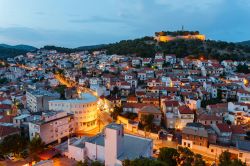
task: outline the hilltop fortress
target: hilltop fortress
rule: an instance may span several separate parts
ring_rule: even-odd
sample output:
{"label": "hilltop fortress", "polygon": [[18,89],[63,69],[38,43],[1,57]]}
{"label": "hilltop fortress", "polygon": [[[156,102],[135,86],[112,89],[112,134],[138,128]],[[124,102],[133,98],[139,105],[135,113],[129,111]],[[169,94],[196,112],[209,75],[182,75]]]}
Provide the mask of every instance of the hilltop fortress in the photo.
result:
{"label": "hilltop fortress", "polygon": [[177,31],[173,32],[167,31],[164,31],[160,32],[156,32],[155,35],[155,39],[159,42],[167,42],[180,39],[191,40],[202,40],[202,41],[206,40],[206,39],[205,35],[201,34],[197,31]]}

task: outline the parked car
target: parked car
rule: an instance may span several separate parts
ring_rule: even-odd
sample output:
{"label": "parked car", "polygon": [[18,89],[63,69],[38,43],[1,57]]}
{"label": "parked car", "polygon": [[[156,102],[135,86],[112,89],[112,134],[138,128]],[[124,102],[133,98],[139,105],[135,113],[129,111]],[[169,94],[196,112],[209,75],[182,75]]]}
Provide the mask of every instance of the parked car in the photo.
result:
{"label": "parked car", "polygon": [[14,154],[12,153],[11,153],[7,155],[7,158],[11,160],[15,160]]}

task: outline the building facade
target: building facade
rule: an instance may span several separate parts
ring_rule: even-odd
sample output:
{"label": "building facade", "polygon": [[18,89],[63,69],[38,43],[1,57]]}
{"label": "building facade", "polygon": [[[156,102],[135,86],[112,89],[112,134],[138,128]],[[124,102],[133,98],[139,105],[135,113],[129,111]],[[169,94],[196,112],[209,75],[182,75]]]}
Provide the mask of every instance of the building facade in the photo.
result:
{"label": "building facade", "polygon": [[29,122],[29,136],[30,140],[31,140],[35,137],[39,136],[45,144],[48,144],[56,141],[61,142],[61,139],[65,137],[65,138],[69,136],[74,133],[74,122],[73,115],[68,113],[64,111],[56,111],[58,112],[53,111],[49,111],[47,112],[43,112],[43,113],[39,119]]}
{"label": "building facade", "polygon": [[26,103],[27,109],[33,112],[45,111],[49,109],[48,101],[58,99],[60,98],[60,94],[56,93],[52,93],[48,91],[42,89],[38,89],[36,90],[32,90],[26,91]]}
{"label": "building facade", "polygon": [[80,95],[80,99],[60,100],[55,100],[49,101],[49,110],[60,111],[62,110],[74,114],[74,119],[76,132],[78,133],[86,131],[93,129],[98,126],[97,125],[97,117],[98,119],[97,110],[97,105],[98,99],[94,96],[88,93],[84,93]]}

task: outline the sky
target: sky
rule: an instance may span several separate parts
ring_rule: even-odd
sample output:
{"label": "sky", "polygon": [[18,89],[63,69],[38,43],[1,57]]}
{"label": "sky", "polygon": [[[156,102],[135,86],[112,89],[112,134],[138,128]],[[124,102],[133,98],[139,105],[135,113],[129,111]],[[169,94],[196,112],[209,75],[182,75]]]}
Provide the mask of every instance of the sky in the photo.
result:
{"label": "sky", "polygon": [[185,30],[197,30],[206,35],[208,39],[219,40],[234,42],[250,40],[250,0],[0,0],[0,43],[4,43],[13,45],[20,44],[27,44],[39,47],[46,45],[54,45],[68,47],[75,47],[109,43],[146,36],[153,36],[155,31],[180,30],[183,24]]}

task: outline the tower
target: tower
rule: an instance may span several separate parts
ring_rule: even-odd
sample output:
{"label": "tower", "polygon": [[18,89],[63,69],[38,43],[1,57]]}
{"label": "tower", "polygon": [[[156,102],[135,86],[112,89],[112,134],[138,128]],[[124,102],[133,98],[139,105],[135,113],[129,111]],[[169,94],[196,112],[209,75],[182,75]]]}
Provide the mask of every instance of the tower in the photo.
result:
{"label": "tower", "polygon": [[123,129],[123,125],[112,123],[106,127],[104,132],[105,136],[104,140],[105,142],[105,166],[112,166],[116,165],[117,158],[122,154],[123,150],[123,140],[124,136]]}

